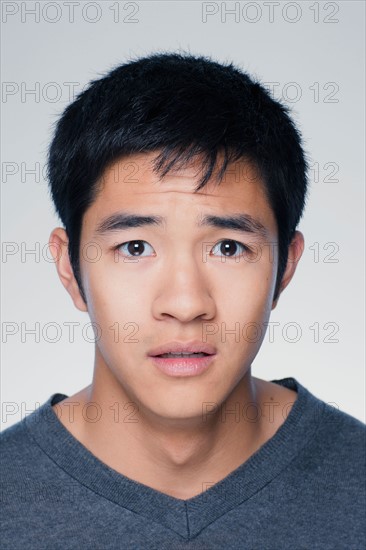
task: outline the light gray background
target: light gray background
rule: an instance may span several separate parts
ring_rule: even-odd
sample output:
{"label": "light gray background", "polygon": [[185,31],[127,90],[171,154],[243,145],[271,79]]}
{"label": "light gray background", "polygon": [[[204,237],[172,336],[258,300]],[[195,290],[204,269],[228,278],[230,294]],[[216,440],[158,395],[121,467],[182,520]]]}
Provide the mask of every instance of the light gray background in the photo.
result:
{"label": "light gray background", "polygon": [[[321,398],[365,422],[364,329],[364,214],[365,146],[364,79],[365,75],[364,2],[237,2],[239,13],[226,16],[222,3],[180,2],[75,2],[72,23],[70,7],[61,2],[2,2],[2,246],[13,246],[14,255],[2,257],[2,392],[3,410],[13,407],[12,413],[4,416],[3,428],[15,423],[56,392],[72,394],[90,383],[93,369],[93,344],[83,340],[89,317],[75,309],[59,280],[46,248],[51,229],[61,224],[54,214],[44,178],[25,172],[38,166],[42,171],[54,121],[71,99],[69,91],[79,92],[91,79],[98,78],[118,63],[156,51],[176,51],[180,49],[210,56],[219,61],[232,61],[266,83],[277,82],[273,93],[292,107],[293,116],[304,136],[306,150],[319,170],[312,171],[309,203],[299,228],[304,234],[306,247],[294,278],[283,294],[271,318],[277,325],[273,342],[269,342],[269,331],[253,364],[253,374],[267,380],[292,376]],[[40,342],[24,331],[33,327],[39,322]],[[67,323],[76,322],[74,343],[70,343]],[[296,323],[301,331],[298,341],[292,342],[296,332],[288,323]],[[51,343],[57,332],[47,323],[58,323],[59,341]],[[23,252],[37,246],[41,249],[38,257]],[[4,340],[10,325],[18,332]],[[214,12],[203,21],[204,9]],[[227,10],[235,8],[235,2],[227,2]],[[319,342],[314,336],[318,325]],[[90,329],[85,337],[92,338]]]}

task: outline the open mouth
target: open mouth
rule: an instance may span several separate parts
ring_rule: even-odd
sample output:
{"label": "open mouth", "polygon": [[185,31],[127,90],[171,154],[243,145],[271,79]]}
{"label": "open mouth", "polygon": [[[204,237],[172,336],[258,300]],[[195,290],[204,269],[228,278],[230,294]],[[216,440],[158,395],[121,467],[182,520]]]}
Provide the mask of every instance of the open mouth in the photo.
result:
{"label": "open mouth", "polygon": [[148,356],[154,365],[162,372],[167,375],[175,377],[188,376],[195,376],[200,374],[207,370],[215,362],[217,355],[217,348],[213,345],[196,339],[189,341],[171,341],[156,347],[148,352]]}
{"label": "open mouth", "polygon": [[159,355],[155,356],[157,357],[162,358],[191,358],[204,357],[209,355],[209,354],[202,352],[197,352],[193,353],[166,353]]}

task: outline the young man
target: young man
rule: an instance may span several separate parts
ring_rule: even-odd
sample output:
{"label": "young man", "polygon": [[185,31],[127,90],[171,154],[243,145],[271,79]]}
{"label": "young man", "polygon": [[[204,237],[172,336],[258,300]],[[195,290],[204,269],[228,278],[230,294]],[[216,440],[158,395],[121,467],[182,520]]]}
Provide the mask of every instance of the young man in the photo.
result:
{"label": "young man", "polygon": [[272,99],[263,87],[231,64],[219,64],[206,57],[169,53],[157,54],[121,65],[91,85],[66,109],[58,123],[49,154],[49,181],[53,200],[64,227],[54,229],[49,240],[59,276],[76,308],[89,314],[96,336],[93,382],[73,396],[55,393],[36,411],[2,433],[3,482],[3,548],[132,549],[192,548],[199,549],[360,549],[364,547],[365,475],[365,424],[323,402],[293,378],[267,381],[254,377],[250,367],[261,346],[272,309],[293,276],[304,247],[304,236],[296,229],[306,202],[308,164],[301,143],[301,137],[284,106]]}

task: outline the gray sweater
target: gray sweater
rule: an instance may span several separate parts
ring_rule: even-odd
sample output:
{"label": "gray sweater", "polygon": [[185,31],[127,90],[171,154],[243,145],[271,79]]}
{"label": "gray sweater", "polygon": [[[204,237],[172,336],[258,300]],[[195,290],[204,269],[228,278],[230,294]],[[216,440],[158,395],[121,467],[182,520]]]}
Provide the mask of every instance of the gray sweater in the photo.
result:
{"label": "gray sweater", "polygon": [[1,432],[1,525],[0,546],[2,550],[113,550],[138,549],[175,550],[181,549],[278,550],[364,550],[366,546],[366,503],[365,424],[319,399],[293,378],[271,381],[298,391],[298,397],[284,422],[274,435],[245,462],[218,483],[202,480],[206,490],[189,500],[177,499],[131,479],[110,468],[91,453],[63,426],[51,406],[68,396],[56,392],[40,407],[23,419]]}

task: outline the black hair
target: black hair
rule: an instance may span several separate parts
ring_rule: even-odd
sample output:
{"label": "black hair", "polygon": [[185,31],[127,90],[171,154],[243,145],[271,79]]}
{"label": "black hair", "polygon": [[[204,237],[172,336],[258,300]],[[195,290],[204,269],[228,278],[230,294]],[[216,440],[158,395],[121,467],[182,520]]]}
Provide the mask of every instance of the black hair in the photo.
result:
{"label": "black hair", "polygon": [[278,298],[280,285],[288,259],[288,248],[303,212],[306,200],[308,162],[302,146],[301,134],[290,117],[288,107],[273,98],[261,83],[231,63],[219,63],[206,56],[194,55],[190,53],[161,52],[127,62],[114,68],[103,77],[92,81],[64,111],[57,123],[47,159],[47,173],[53,203],[68,235],[70,260],[82,297],[86,303],[80,272],[80,238],[83,214],[96,198],[98,191],[98,182],[109,165],[127,155],[155,151],[160,153],[155,159],[153,170],[162,178],[174,167],[184,167],[196,156],[201,159],[204,170],[196,191],[204,187],[215,169],[219,154],[223,153],[223,161],[217,180],[222,181],[228,163],[248,159],[259,172],[267,200],[275,216],[278,231],[279,259],[274,299]]}

